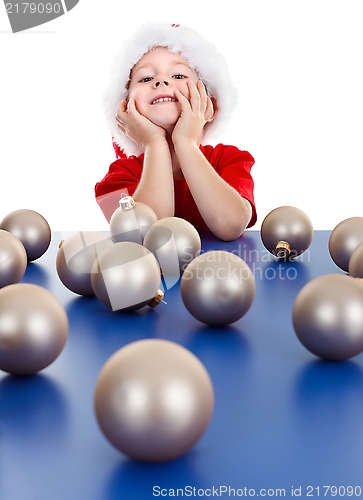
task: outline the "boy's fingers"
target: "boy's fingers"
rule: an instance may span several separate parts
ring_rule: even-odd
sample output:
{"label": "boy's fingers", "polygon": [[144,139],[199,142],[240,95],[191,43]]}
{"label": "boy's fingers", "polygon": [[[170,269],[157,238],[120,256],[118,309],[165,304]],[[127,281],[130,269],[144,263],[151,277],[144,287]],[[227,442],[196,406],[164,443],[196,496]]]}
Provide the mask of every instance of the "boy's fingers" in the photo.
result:
{"label": "boy's fingers", "polygon": [[201,99],[199,91],[197,87],[193,82],[189,81],[187,83],[189,89],[190,95],[190,101],[192,109],[195,110],[199,109],[200,103],[201,103]]}
{"label": "boy's fingers", "polygon": [[185,101],[189,100],[187,98],[181,91],[177,90],[175,92],[180,96],[182,97],[182,100],[187,100]]}
{"label": "boy's fingers", "polygon": [[118,125],[117,126],[120,131],[125,134],[126,130],[118,121]]}
{"label": "boy's fingers", "polygon": [[127,106],[127,102],[124,100],[118,104],[116,111],[116,118],[118,118],[121,114],[126,112]]}
{"label": "boy's fingers", "polygon": [[136,106],[136,102],[135,99],[130,99],[130,100],[128,104],[127,111],[131,116],[132,114],[135,119],[141,119],[142,116],[144,116],[140,114]]}
{"label": "boy's fingers", "polygon": [[136,111],[135,103],[134,99],[130,99],[129,103],[128,101],[127,110],[128,112],[132,112]]}
{"label": "boy's fingers", "polygon": [[201,104],[202,104],[202,109],[205,111],[208,105],[208,98],[205,86],[201,79],[197,83],[197,88],[199,92]]}
{"label": "boy's fingers", "polygon": [[121,120],[117,115],[115,118],[118,128],[120,128],[120,126],[121,126],[126,122],[122,120]]}
{"label": "boy's fingers", "polygon": [[140,115],[136,107],[134,99],[132,99],[128,102],[123,100],[119,105],[117,109],[117,113],[115,118],[117,123],[124,126],[132,123],[140,117]]}
{"label": "boy's fingers", "polygon": [[189,102],[187,98],[178,90],[175,91],[179,102],[180,102],[182,109],[183,110],[188,109],[185,107],[189,105]]}

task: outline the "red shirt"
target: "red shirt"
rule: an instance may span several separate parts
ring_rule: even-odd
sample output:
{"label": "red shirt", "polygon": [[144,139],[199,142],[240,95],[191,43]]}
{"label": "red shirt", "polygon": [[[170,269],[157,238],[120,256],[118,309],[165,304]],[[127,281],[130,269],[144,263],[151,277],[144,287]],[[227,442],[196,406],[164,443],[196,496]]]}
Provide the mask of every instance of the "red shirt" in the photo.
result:
{"label": "red shirt", "polygon": [[[247,151],[240,151],[237,147],[220,144],[216,146],[200,146],[200,150],[216,172],[244,198],[250,202],[252,209],[252,217],[247,227],[253,226],[256,222],[257,218],[253,192],[254,184],[250,172],[255,160]],[[114,212],[119,206],[120,194],[124,193],[132,196],[140,181],[142,172],[144,155],[127,157],[115,147],[116,152],[119,158],[111,164],[108,172],[102,180],[95,185],[96,200],[108,222]],[[174,182],[175,198],[175,216],[188,220],[197,230],[209,230],[202,217],[195,203],[186,181],[184,178],[175,178]]]}

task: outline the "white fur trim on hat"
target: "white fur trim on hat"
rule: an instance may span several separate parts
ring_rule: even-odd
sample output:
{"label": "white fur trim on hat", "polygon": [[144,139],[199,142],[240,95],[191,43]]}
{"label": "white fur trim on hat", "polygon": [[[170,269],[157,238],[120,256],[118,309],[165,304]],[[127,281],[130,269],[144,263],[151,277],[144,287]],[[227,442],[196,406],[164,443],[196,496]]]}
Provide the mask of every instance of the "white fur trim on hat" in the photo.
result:
{"label": "white fur trim on hat", "polygon": [[143,24],[132,37],[125,42],[121,49],[117,54],[110,71],[110,80],[103,97],[103,101],[106,118],[106,123],[119,147],[129,156],[142,154],[143,150],[135,143],[118,129],[115,119],[116,109],[121,100],[126,99],[128,92],[126,88],[131,70],[144,54],[156,47],[167,47],[171,52],[179,54],[186,59],[191,68],[195,70],[206,85],[210,96],[214,96],[217,102],[218,111],[213,121],[207,126],[201,144],[207,144],[221,133],[237,104],[237,92],[230,78],[228,68],[224,59],[212,44],[204,39],[192,28],[185,26],[174,26],[164,23],[149,23]]}

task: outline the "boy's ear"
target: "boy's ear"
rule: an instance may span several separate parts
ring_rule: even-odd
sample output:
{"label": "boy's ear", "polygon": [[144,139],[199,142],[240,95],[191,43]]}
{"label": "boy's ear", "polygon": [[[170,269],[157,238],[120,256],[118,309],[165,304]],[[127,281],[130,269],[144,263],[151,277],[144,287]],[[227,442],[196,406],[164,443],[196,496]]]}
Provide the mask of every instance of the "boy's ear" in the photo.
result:
{"label": "boy's ear", "polygon": [[214,119],[218,111],[218,107],[216,98],[213,96],[211,96],[210,99],[212,103],[213,109],[213,111],[210,118],[206,121],[208,122],[212,122]]}

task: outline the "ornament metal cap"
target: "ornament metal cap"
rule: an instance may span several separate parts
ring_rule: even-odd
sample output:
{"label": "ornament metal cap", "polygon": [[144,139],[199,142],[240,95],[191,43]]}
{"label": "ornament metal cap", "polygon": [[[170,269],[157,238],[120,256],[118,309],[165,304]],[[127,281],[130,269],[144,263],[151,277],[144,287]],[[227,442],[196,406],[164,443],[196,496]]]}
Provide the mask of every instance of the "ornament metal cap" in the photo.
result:
{"label": "ornament metal cap", "polygon": [[121,198],[119,202],[120,206],[121,209],[126,211],[127,210],[133,209],[135,206],[135,202],[133,198],[131,196],[123,195]]}
{"label": "ornament metal cap", "polygon": [[281,240],[275,246],[274,250],[274,254],[279,258],[286,258],[290,255],[291,251],[291,247],[289,243],[285,241]]}
{"label": "ornament metal cap", "polygon": [[148,305],[153,308],[157,306],[161,301],[162,303],[163,296],[164,298],[164,294],[159,288],[155,297],[154,297]]}

